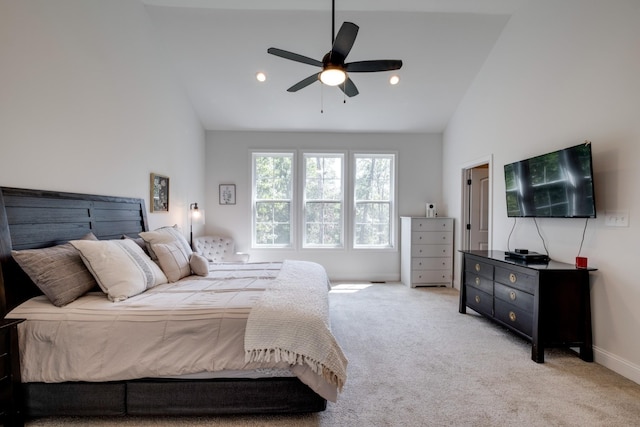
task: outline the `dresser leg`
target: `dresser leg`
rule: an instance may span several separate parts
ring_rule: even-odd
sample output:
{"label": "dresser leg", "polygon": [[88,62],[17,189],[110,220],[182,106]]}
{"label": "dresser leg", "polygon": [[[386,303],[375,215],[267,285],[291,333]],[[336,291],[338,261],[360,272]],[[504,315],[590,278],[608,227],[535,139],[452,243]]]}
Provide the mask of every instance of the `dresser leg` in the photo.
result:
{"label": "dresser leg", "polygon": [[593,362],[594,360],[593,354],[593,350],[591,345],[583,345],[581,346],[580,347],[580,351],[579,355],[582,360],[588,362]]}
{"label": "dresser leg", "polygon": [[532,355],[531,359],[535,362],[540,363],[544,363],[544,347],[539,346],[537,345],[539,344],[536,343],[532,344]]}

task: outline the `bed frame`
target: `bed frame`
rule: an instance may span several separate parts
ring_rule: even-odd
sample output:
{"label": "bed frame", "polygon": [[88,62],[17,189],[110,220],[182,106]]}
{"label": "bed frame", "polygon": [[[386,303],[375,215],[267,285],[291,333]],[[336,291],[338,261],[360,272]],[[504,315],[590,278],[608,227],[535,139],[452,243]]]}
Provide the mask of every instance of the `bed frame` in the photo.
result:
{"label": "bed frame", "polygon": [[[201,415],[245,413],[282,413],[315,412],[326,410],[326,401],[295,377],[285,378],[190,380],[144,379],[100,383],[78,382],[54,383],[22,383],[22,392],[24,405],[23,412],[27,417],[36,417],[56,415]],[[11,256],[11,250],[49,247],[82,237],[90,231],[100,239],[118,239],[125,235],[136,238],[138,233],[148,230],[146,211],[143,199],[0,187],[0,315],[3,319],[9,311],[26,300],[42,293],[15,262]]]}

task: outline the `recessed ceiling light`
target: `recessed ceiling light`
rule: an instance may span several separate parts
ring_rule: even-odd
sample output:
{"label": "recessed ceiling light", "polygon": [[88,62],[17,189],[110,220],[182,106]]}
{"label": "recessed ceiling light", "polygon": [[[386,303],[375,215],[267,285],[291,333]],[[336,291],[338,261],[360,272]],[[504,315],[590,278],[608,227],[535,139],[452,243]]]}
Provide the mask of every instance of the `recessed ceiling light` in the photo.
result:
{"label": "recessed ceiling light", "polygon": [[256,73],[256,78],[259,82],[263,82],[266,81],[266,74],[263,72],[260,72]]}
{"label": "recessed ceiling light", "polygon": [[389,81],[391,85],[395,85],[399,83],[400,79],[398,75],[394,75],[390,77]]}

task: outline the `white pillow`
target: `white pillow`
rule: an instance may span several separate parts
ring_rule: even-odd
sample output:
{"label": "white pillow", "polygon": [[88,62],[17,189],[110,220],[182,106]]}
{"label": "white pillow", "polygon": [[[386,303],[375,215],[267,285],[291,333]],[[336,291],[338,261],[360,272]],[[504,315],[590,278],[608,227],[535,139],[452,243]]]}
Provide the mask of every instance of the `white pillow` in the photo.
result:
{"label": "white pillow", "polygon": [[157,261],[170,283],[171,282],[175,282],[191,274],[191,269],[189,260],[177,241],[167,243],[152,243],[151,248],[157,257]]}
{"label": "white pillow", "polygon": [[189,262],[191,269],[193,273],[199,276],[207,276],[209,273],[209,263],[207,259],[203,256],[196,253],[193,253],[190,258]]}
{"label": "white pillow", "polygon": [[146,243],[150,255],[153,260],[157,260],[157,256],[153,251],[152,244],[157,243],[165,243],[176,242],[184,253],[187,259],[189,258],[193,251],[189,244],[183,235],[181,230],[176,224],[172,227],[163,227],[155,230],[155,231],[142,232],[138,234]]}
{"label": "white pillow", "polygon": [[91,241],[81,240],[76,240],[69,242],[78,250],[85,265],[95,278],[101,288],[112,301],[116,302],[141,293],[150,288],[167,282],[167,278],[160,268],[153,262],[135,242],[129,239],[122,240]]}

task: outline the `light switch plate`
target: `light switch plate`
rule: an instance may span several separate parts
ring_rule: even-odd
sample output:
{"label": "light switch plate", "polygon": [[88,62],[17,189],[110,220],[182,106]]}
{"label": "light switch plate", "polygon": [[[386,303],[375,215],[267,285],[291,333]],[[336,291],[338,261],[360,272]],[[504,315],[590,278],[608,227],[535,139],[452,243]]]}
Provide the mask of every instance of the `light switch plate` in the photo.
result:
{"label": "light switch plate", "polygon": [[614,227],[629,227],[629,210],[619,210],[617,211],[605,211],[605,226]]}

